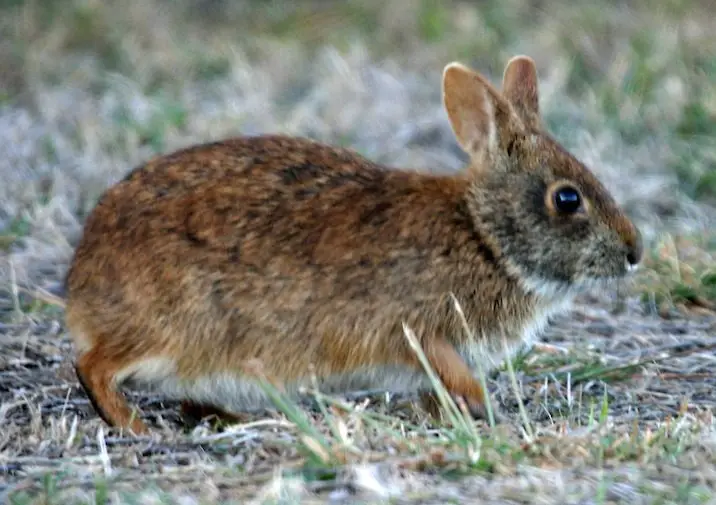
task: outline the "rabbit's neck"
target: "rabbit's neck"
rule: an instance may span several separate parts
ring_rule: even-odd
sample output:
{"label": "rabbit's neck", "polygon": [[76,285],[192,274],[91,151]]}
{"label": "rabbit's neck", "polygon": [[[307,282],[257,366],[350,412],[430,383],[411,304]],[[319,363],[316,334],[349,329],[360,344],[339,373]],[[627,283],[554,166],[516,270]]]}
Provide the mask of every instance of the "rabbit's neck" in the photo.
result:
{"label": "rabbit's neck", "polygon": [[476,366],[481,366],[486,374],[503,364],[506,359],[512,359],[518,352],[530,349],[539,339],[548,325],[551,317],[567,310],[570,304],[565,301],[562,305],[556,304],[536,310],[532,317],[519,321],[514,321],[499,328],[493,328],[481,337],[475,334],[475,340],[465,340],[457,347],[459,352],[471,368],[477,370]]}
{"label": "rabbit's neck", "polygon": [[[499,294],[500,299],[488,300],[481,298],[472,297],[467,293],[456,295],[472,335],[466,333],[462,320],[456,314],[452,330],[453,335],[458,335],[458,350],[471,367],[482,365],[487,372],[503,363],[506,358],[514,356],[519,350],[530,348],[540,337],[547,327],[552,317],[568,312],[571,308],[574,294],[564,290],[545,287],[542,291],[524,288],[521,282],[516,282]],[[502,307],[499,312],[488,313],[484,309],[485,305]]]}

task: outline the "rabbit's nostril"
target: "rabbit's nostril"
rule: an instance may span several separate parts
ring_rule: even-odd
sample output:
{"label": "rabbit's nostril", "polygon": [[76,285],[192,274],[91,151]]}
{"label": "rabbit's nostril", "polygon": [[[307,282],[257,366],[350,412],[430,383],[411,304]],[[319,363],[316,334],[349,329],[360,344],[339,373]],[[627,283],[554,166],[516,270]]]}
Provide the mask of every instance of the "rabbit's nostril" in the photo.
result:
{"label": "rabbit's nostril", "polygon": [[629,238],[626,242],[628,248],[626,258],[630,265],[634,265],[638,264],[641,260],[643,255],[643,246],[641,234],[638,229],[634,228],[634,232]]}
{"label": "rabbit's nostril", "polygon": [[627,254],[627,261],[632,265],[638,264],[640,260],[640,257],[633,251],[629,251]]}

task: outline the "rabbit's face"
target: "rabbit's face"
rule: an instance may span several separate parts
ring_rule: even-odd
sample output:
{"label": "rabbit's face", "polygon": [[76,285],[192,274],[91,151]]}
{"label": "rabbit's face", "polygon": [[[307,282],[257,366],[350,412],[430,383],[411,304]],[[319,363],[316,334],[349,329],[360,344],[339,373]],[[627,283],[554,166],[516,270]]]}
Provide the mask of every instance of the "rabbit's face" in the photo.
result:
{"label": "rabbit's face", "polygon": [[547,134],[542,127],[539,109],[537,76],[534,62],[529,57],[519,56],[509,61],[504,72],[502,92],[498,91],[483,77],[458,63],[449,64],[443,72],[443,100],[451,125],[459,143],[471,157],[468,205],[478,232],[499,252],[509,268],[533,291],[556,294],[575,291],[621,278],[642,259],[642,246],[639,232],[605,188],[588,169]]}
{"label": "rabbit's face", "polygon": [[586,167],[549,137],[538,133],[532,133],[514,139],[507,153],[493,161],[498,167],[476,171],[470,194],[472,212],[481,231],[491,236],[506,260],[533,289],[549,290],[578,289],[608,282],[625,276],[641,259],[641,238],[639,232],[599,181]]}

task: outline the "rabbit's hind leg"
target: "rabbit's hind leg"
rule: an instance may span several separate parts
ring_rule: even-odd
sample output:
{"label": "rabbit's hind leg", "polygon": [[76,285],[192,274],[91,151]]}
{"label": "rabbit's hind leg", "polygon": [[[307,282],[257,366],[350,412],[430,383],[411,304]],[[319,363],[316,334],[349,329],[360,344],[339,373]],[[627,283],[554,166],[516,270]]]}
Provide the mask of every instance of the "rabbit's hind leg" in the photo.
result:
{"label": "rabbit's hind leg", "polygon": [[149,432],[148,428],[145,423],[141,420],[137,411],[130,408],[122,394],[118,389],[116,378],[120,369],[117,363],[108,358],[101,345],[97,345],[83,354],[75,364],[75,369],[78,380],[88,397],[91,404],[102,420],[110,426],[130,430],[136,435],[141,435]]}

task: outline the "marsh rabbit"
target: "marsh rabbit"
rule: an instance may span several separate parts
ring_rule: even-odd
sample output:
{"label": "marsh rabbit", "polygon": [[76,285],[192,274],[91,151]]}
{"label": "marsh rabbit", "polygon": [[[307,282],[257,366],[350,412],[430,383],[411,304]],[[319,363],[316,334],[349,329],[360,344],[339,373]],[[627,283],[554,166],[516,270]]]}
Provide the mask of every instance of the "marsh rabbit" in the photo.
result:
{"label": "marsh rabbit", "polygon": [[[110,425],[140,434],[149,428],[130,407],[118,387],[126,380],[152,387],[168,397],[230,414],[270,403],[247,364],[260,362],[264,375],[293,395],[316,373],[322,392],[339,393],[361,388],[381,388],[391,391],[425,391],[431,388],[423,367],[405,337],[403,323],[414,331],[432,368],[452,395],[463,398],[475,415],[484,415],[486,396],[474,372],[478,362],[488,370],[504,359],[502,334],[512,352],[535,341],[551,316],[567,310],[576,294],[620,280],[641,261],[641,234],[592,172],[550,136],[543,126],[538,103],[538,79],[534,62],[528,56],[515,56],[505,66],[501,91],[463,64],[451,63],[443,70],[443,102],[451,128],[471,162],[461,172],[439,173],[381,166],[352,151],[279,134],[242,137],[190,147],[152,159],[106,190],[87,219],[68,272],[66,322],[77,352],[76,374],[99,415]],[[458,300],[475,337],[466,334],[450,295]]]}

